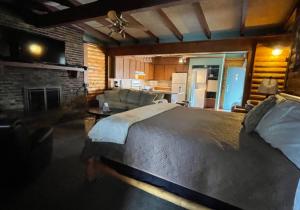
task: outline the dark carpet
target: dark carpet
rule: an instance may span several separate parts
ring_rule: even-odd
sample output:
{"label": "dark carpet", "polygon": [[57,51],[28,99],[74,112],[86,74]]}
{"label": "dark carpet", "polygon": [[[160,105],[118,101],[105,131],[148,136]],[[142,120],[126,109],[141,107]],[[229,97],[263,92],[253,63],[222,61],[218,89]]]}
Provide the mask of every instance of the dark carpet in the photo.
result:
{"label": "dark carpet", "polygon": [[[181,208],[173,204],[158,198],[126,184],[114,178],[104,175],[100,176],[97,181],[91,184],[85,182],[84,177],[84,164],[79,160],[80,153],[84,144],[85,135],[83,123],[80,119],[72,122],[62,124],[55,127],[54,132],[54,149],[52,163],[41,172],[37,178],[24,186],[16,188],[3,189],[0,191],[4,194],[1,197],[0,209],[11,210],[27,209],[34,210],[49,210],[47,209],[63,210],[67,209],[74,210],[80,209],[89,210],[144,210],[176,210]],[[22,176],[21,170],[19,175]]]}

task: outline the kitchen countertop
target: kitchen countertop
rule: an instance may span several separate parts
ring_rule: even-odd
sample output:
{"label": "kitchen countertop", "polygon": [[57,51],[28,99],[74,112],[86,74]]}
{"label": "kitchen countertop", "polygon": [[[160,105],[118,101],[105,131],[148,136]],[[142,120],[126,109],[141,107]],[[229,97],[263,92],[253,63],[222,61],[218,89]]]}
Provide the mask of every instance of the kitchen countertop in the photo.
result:
{"label": "kitchen countertop", "polygon": [[158,93],[169,94],[171,95],[172,94],[178,94],[180,93],[170,91],[162,90],[152,90],[148,92]]}

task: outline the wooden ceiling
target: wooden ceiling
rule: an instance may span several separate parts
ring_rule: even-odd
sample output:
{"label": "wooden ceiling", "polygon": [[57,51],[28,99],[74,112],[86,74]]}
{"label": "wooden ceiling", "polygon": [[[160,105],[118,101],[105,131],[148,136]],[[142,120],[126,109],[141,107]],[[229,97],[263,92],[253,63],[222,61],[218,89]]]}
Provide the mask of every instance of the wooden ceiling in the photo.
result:
{"label": "wooden ceiling", "polygon": [[[21,2],[16,0],[2,0],[1,4],[14,9],[20,13],[29,22],[39,27],[48,27],[60,25],[72,25],[84,31],[88,34],[100,40],[105,44],[110,45],[118,45],[148,43],[179,42],[226,38],[257,34],[265,35],[277,33],[281,33],[284,24],[296,6],[298,0],[106,0],[102,1],[92,0],[22,0]],[[125,39],[115,32],[109,37],[110,30],[105,26],[111,24],[106,17],[106,13],[112,9],[122,13],[128,22],[143,26],[144,30],[133,28],[128,28]]]}

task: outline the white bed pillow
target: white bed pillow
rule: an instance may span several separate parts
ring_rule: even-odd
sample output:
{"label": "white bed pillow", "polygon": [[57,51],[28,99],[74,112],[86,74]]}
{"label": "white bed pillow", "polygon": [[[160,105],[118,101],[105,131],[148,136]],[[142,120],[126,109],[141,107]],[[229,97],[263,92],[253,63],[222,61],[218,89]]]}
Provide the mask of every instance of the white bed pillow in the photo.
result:
{"label": "white bed pillow", "polygon": [[266,113],[257,126],[255,130],[265,141],[271,144],[274,148],[278,148],[280,150],[300,169],[300,103],[295,101],[287,100],[277,104],[267,113]]}

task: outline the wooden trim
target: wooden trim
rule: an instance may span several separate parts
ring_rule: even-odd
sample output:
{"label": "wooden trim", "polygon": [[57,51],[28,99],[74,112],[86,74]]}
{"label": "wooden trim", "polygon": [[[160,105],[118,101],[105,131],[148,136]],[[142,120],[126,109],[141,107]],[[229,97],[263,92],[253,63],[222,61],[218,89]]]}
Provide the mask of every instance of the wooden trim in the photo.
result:
{"label": "wooden trim", "polygon": [[247,14],[249,1],[247,0],[242,0],[242,4],[241,17],[240,33],[241,36],[244,36],[245,30],[245,25]]}
{"label": "wooden trim", "polygon": [[194,7],[198,20],[205,34],[208,39],[211,39],[211,32],[207,23],[204,13],[200,4],[200,2],[195,2],[194,4],[193,2],[193,7]]}
{"label": "wooden trim", "polygon": [[294,4],[288,13],[288,14],[282,23],[284,29],[285,24],[289,21],[289,20],[293,14],[295,10],[299,10],[300,6],[300,1],[298,0],[296,0]]}
{"label": "wooden trim", "polygon": [[76,25],[81,28],[88,33],[89,33],[93,36],[94,36],[99,39],[100,39],[100,40],[104,38],[109,40],[119,45],[120,45],[120,42],[117,40],[104,33],[101,32],[86,24],[82,23],[77,23]]}
{"label": "wooden trim", "polygon": [[178,40],[182,42],[183,40],[183,35],[181,33],[170,19],[164,11],[160,8],[158,9],[157,10],[158,14],[159,14],[163,21],[165,25],[173,34]]}
{"label": "wooden trim", "polygon": [[252,44],[252,48],[251,51],[248,51],[247,63],[246,72],[246,80],[244,86],[244,92],[242,104],[244,106],[249,98],[251,93],[251,89],[252,79],[253,69],[255,58],[257,42],[256,42]]}
{"label": "wooden trim", "polygon": [[270,36],[248,37],[242,37],[233,39],[215,40],[209,40],[193,42],[171,43],[167,43],[148,45],[142,45],[114,47],[109,47],[106,52],[110,55],[120,56],[129,55],[140,55],[163,54],[171,54],[194,53],[199,53],[203,52],[207,53],[214,52],[214,53],[218,52],[241,51],[247,51],[252,50],[253,44],[259,41],[266,43],[270,42],[271,43],[277,42],[279,43],[288,42],[290,43],[293,39],[293,34],[285,34],[281,35]]}
{"label": "wooden trim", "polygon": [[83,67],[73,67],[67,66],[53,65],[38,63],[32,63],[16,62],[0,61],[0,66],[9,66],[13,67],[28,68],[48,69],[57,70],[69,71],[73,71],[84,72],[85,71]]}
{"label": "wooden trim", "polygon": [[141,190],[150,194],[156,197],[160,198],[183,208],[193,210],[210,210],[210,209],[197,203],[191,201],[179,196],[164,190],[161,188],[155,186],[129,177],[121,174],[119,173],[115,170],[105,164],[101,162],[96,161],[94,158],[90,158],[86,163],[86,180],[90,182],[92,182],[96,180],[98,174],[103,173],[111,176],[123,182]]}

